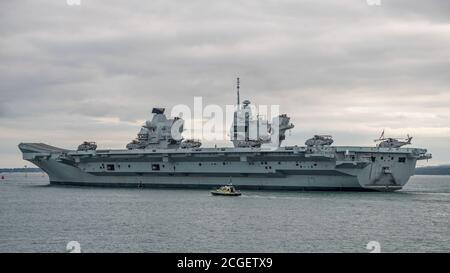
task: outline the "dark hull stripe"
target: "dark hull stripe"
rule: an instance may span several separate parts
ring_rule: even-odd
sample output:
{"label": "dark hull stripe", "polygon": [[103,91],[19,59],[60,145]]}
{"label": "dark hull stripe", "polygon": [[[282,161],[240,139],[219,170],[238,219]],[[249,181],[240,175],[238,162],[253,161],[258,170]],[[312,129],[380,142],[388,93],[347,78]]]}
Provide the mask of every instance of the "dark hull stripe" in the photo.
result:
{"label": "dark hull stripe", "polygon": [[[218,185],[214,184],[178,184],[146,183],[109,183],[87,182],[71,182],[51,181],[50,184],[53,185],[81,186],[101,187],[105,187],[142,188],[150,188],[183,189],[212,189],[217,188]],[[372,192],[377,190],[367,189],[359,187],[318,187],[310,186],[306,187],[294,186],[272,186],[250,185],[239,185],[238,188],[244,190],[272,190],[295,191],[352,191],[365,192],[370,191]]]}

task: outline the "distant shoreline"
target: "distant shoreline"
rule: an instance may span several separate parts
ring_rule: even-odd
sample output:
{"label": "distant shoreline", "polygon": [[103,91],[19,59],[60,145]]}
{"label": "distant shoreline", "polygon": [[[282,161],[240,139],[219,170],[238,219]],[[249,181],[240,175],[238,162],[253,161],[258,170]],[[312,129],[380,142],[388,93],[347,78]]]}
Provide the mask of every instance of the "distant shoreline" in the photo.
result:
{"label": "distant shoreline", "polygon": [[[418,167],[417,167],[415,171],[415,175],[450,175],[450,165],[440,165],[436,166]],[[43,172],[43,170],[39,168],[33,168],[35,167],[31,168],[0,168],[0,173],[23,173],[28,172],[26,173],[37,172]]]}
{"label": "distant shoreline", "polygon": [[450,165],[439,165],[437,166],[417,167],[415,171],[415,174],[420,175],[450,175]]}
{"label": "distant shoreline", "polygon": [[45,172],[42,169],[38,168],[0,168],[0,173],[13,173],[36,172]]}

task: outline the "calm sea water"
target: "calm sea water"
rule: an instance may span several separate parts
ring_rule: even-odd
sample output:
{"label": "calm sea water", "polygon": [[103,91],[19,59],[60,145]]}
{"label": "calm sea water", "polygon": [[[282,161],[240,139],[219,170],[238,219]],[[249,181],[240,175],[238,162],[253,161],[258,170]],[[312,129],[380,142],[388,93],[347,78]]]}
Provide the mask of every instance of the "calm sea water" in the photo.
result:
{"label": "calm sea water", "polygon": [[370,240],[380,242],[381,252],[450,252],[450,176],[413,176],[406,188],[399,192],[387,193],[321,192],[271,192],[244,191],[242,196],[237,198],[214,197],[206,190],[173,190],[101,188],[49,186],[47,176],[40,173],[28,174],[4,174],[5,179],[0,181],[0,252],[65,252],[68,241],[79,241],[82,252],[370,252],[365,247]]}

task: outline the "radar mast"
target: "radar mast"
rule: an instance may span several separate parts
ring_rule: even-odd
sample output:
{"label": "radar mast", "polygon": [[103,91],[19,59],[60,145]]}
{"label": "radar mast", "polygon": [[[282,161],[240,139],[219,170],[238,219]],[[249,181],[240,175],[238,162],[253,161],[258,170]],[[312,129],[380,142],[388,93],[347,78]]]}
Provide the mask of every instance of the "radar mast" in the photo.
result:
{"label": "radar mast", "polygon": [[240,92],[239,94],[240,88],[240,79],[241,78],[237,77],[237,87],[236,85],[237,89],[237,106],[239,110],[240,102]]}

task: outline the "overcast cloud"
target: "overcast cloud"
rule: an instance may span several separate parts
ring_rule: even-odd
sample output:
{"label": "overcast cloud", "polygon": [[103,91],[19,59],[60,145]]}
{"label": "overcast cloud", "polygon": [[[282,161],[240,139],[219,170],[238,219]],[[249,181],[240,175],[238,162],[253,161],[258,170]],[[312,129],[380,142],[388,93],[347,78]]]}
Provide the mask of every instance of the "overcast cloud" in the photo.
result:
{"label": "overcast cloud", "polygon": [[25,165],[17,148],[18,142],[43,142],[72,149],[84,140],[97,141],[100,148],[123,148],[136,134],[142,121],[150,117],[151,108],[157,106],[169,108],[178,104],[193,105],[193,96],[203,96],[204,103],[223,105],[235,102],[235,79],[238,75],[242,81],[241,96],[257,104],[279,104],[282,112],[288,112],[296,126],[285,144],[301,144],[314,133],[333,134],[336,145],[374,145],[373,141],[384,128],[389,136],[413,135],[414,146],[427,148],[435,156],[428,164],[450,163],[450,0],[381,0],[381,6],[368,6],[365,0],[244,0],[151,0],[147,1],[81,0],[81,6],[68,6],[65,0],[28,1],[22,0],[0,1],[0,167],[13,167]]}

